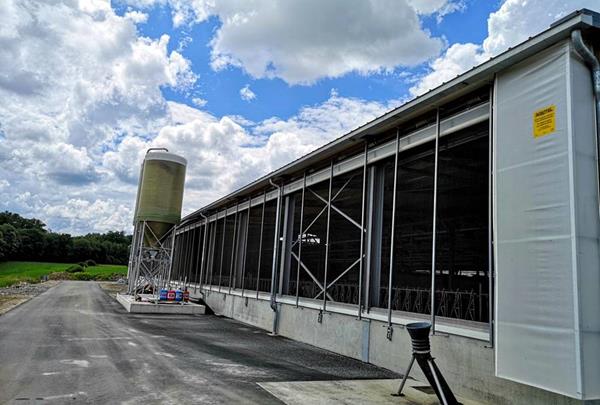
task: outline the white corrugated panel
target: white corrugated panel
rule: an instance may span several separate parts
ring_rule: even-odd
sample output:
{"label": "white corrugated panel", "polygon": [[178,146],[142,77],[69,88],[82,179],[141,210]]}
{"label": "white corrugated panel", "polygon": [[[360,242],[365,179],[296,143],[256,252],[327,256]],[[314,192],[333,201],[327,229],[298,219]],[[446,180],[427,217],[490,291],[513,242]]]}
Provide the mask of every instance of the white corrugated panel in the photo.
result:
{"label": "white corrugated panel", "polygon": [[[496,287],[496,375],[577,398],[589,397],[583,389],[584,376],[580,330],[582,312],[579,294],[583,271],[577,269],[585,266],[590,274],[598,269],[598,207],[596,174],[593,159],[595,133],[588,128],[594,122],[583,113],[579,118],[588,120],[586,124],[573,124],[573,88],[584,90],[585,68],[573,73],[577,61],[573,61],[569,42],[564,42],[498,75],[496,83],[494,144],[495,152],[495,231]],[[588,98],[582,104],[593,113],[593,105]],[[598,294],[600,283],[591,288]],[[582,224],[582,216],[588,216],[586,225]]]}

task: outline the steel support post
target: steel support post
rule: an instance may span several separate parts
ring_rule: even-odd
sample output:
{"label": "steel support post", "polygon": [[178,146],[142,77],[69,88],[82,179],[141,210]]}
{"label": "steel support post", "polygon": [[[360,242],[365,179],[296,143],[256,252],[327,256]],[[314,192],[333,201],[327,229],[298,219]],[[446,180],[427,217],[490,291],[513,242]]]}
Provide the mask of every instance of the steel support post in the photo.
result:
{"label": "steel support post", "polygon": [[197,246],[198,250],[197,251],[195,265],[196,271],[194,277],[194,292],[197,292],[197,287],[201,282],[199,276],[201,273],[201,263],[203,251],[203,246],[201,246],[200,240],[202,233],[201,225],[199,225],[196,230],[197,236]]}
{"label": "steel support post", "polygon": [[170,283],[170,279],[171,277],[174,258],[175,240],[176,229],[177,229],[174,225],[171,231],[172,233],[171,240],[171,244],[169,256],[169,265],[167,277],[164,284],[160,286],[159,287],[159,288],[163,288]]}
{"label": "steel support post", "polygon": [[394,264],[395,242],[395,231],[396,209],[397,185],[398,170],[399,150],[400,129],[397,129],[395,148],[395,156],[392,199],[392,215],[391,222],[390,245],[390,261],[389,266],[388,289],[388,320],[387,318],[388,325],[387,338],[391,340],[393,331],[392,326],[392,285]]}
{"label": "steel support post", "polygon": [[176,228],[174,228],[173,233],[174,234],[173,239],[173,247],[171,264],[169,274],[169,281],[168,279],[169,282],[171,278],[175,274],[176,270],[179,265],[179,241],[180,237],[176,232]]}
{"label": "steel support post", "polygon": [[231,261],[230,265],[229,284],[229,294],[231,293],[233,282],[233,270],[235,266],[235,259],[237,255],[238,246],[237,235],[237,230],[238,212],[239,204],[236,204],[236,207],[234,219],[234,229],[231,248]]}
{"label": "steel support post", "polygon": [[435,297],[436,293],[435,289],[436,267],[436,250],[437,228],[437,207],[438,185],[439,152],[440,124],[440,108],[438,107],[436,111],[436,128],[435,143],[434,166],[434,179],[433,214],[432,237],[432,243],[431,286],[431,332],[434,336],[436,328],[435,319]]}
{"label": "steel support post", "polygon": [[278,189],[278,193],[276,209],[275,226],[274,234],[273,251],[272,263],[271,286],[271,295],[272,305],[275,303],[277,291],[277,259],[279,252],[280,238],[280,234],[279,230],[281,213],[282,199],[283,198],[282,191],[280,186],[276,186]]}
{"label": "steel support post", "polygon": [[325,256],[324,276],[323,289],[323,307],[322,311],[325,312],[326,310],[327,294],[327,277],[329,262],[329,243],[330,225],[331,203],[332,192],[333,172],[334,163],[332,159],[330,166],[329,191],[328,189],[327,217],[326,233]]}
{"label": "steel support post", "polygon": [[261,217],[260,235],[259,242],[258,262],[257,267],[257,271],[256,294],[256,299],[258,299],[259,295],[260,272],[261,268],[262,250],[262,246],[264,226],[264,222],[266,203],[266,189],[263,194],[262,212]]}
{"label": "steel support post", "polygon": [[201,291],[205,276],[206,264],[207,249],[206,249],[208,233],[208,226],[209,228],[208,218],[202,214],[200,215],[205,219],[204,231],[202,251],[200,270],[199,285]]}
{"label": "steel support post", "polygon": [[214,284],[214,275],[216,269],[215,260],[215,254],[217,239],[218,221],[216,218],[212,225],[211,230],[211,234],[212,234],[210,242],[209,256],[210,272],[207,271],[207,280],[210,273],[210,277],[208,283],[212,287]]}
{"label": "steel support post", "polygon": [[194,260],[194,250],[197,243],[197,233],[194,229],[190,229],[190,239],[191,241],[189,249],[190,261],[187,275],[186,276],[186,281],[184,284],[184,290],[191,284],[192,275],[194,267],[198,264]]}
{"label": "steel support post", "polygon": [[222,242],[220,258],[219,275],[219,286],[218,291],[221,292],[222,278],[223,256],[224,256],[225,236],[226,232],[227,212],[227,208],[225,211],[225,215],[223,219],[223,229]]}
{"label": "steel support post", "polygon": [[[141,234],[139,239],[138,252],[138,256],[136,268],[136,278],[135,282],[137,283],[137,279],[139,278],[142,255],[143,242],[146,224],[145,220],[141,224]],[[134,295],[137,296],[137,286],[136,286]]]}
{"label": "steel support post", "polygon": [[241,281],[242,291],[242,297],[244,297],[245,287],[245,274],[246,262],[248,242],[249,225],[250,219],[252,198],[250,197],[248,201],[248,211],[246,221],[245,233],[244,244],[243,256],[242,265],[242,277]]}
{"label": "steel support post", "polygon": [[[376,179],[377,181],[376,171],[377,167],[373,166],[368,170],[369,184],[367,198],[368,215],[367,216],[367,230],[366,235],[367,239],[366,244],[366,259],[365,292],[365,297],[364,299],[366,311],[369,314],[371,302],[371,286],[373,274],[373,256],[376,256],[379,264],[381,262],[379,253],[374,255],[374,249],[378,244],[373,242],[381,242],[380,238],[376,236],[378,240],[374,241],[375,232],[373,232],[374,226],[374,222],[379,215],[376,215],[377,211],[375,205]],[[380,272],[380,265],[379,267],[379,274]]]}
{"label": "steel support post", "polygon": [[494,279],[494,265],[493,246],[494,242],[493,235],[493,183],[494,179],[493,156],[493,123],[494,101],[494,83],[490,86],[489,107],[489,131],[488,135],[489,149],[489,158],[488,197],[488,282],[488,306],[489,342],[493,348],[494,342],[493,301]]}
{"label": "steel support post", "polygon": [[181,281],[183,277],[182,275],[186,273],[187,267],[187,240],[188,236],[186,231],[184,230],[181,235],[182,242],[181,251],[180,256],[181,254],[181,264],[178,269],[177,280],[175,281],[179,282]]}
{"label": "steel support post", "polygon": [[277,287],[277,258],[279,253],[280,239],[280,233],[279,229],[283,194],[282,187],[277,185],[270,179],[271,184],[278,188],[278,192],[277,205],[275,223],[275,227],[272,265],[271,284],[271,294],[270,303],[271,309],[274,311],[272,335],[277,335],[278,321],[277,292],[276,285]]}
{"label": "steel support post", "polygon": [[183,286],[187,285],[188,275],[192,266],[191,260],[193,255],[191,253],[191,246],[193,243],[193,235],[189,229],[185,231],[186,235],[186,243],[185,256],[186,260],[185,269],[183,276],[183,280],[179,280],[183,282]]}
{"label": "steel support post", "polygon": [[205,267],[205,284],[212,286],[213,279],[214,261],[214,248],[216,236],[215,237],[216,221],[212,223],[209,222],[207,225],[209,228],[208,234],[209,236],[207,253]]}
{"label": "steel support post", "polygon": [[362,319],[362,293],[363,271],[365,254],[364,253],[364,244],[365,230],[364,226],[365,218],[365,197],[367,177],[368,149],[368,141],[365,140],[364,154],[363,167],[363,182],[362,187],[361,210],[361,226],[360,249],[359,277],[358,304],[358,319]]}
{"label": "steel support post", "polygon": [[181,241],[181,248],[179,256],[180,256],[180,263],[177,270],[177,281],[181,281],[181,275],[185,273],[186,267],[186,250],[187,234],[184,230],[180,235]]}
{"label": "steel support post", "polygon": [[[279,270],[279,281],[278,292],[280,295],[284,295],[284,285],[286,281],[286,271],[290,271],[286,267],[286,252],[288,240],[287,238],[288,234],[288,228],[290,212],[290,196],[283,197],[282,195],[282,199],[285,198],[285,204],[282,200],[283,214],[283,228],[281,233],[280,240],[281,251],[279,257],[280,257]],[[289,282],[289,275],[288,273],[287,281]]]}
{"label": "steel support post", "polygon": [[300,288],[299,284],[300,280],[301,262],[302,245],[303,233],[303,225],[304,209],[305,199],[306,177],[306,172],[304,172],[303,178],[301,207],[300,218],[298,241],[299,240],[297,267],[296,288],[296,307],[300,306],[299,305],[299,292]]}

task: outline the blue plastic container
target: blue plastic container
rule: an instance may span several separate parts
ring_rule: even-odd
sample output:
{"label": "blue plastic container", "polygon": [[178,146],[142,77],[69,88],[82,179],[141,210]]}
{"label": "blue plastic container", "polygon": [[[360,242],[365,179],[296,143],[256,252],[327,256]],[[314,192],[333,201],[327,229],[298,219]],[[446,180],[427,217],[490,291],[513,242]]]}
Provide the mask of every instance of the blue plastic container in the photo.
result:
{"label": "blue plastic container", "polygon": [[164,301],[166,301],[168,297],[168,290],[166,289],[161,289],[160,291],[159,300]]}
{"label": "blue plastic container", "polygon": [[183,298],[183,291],[179,289],[178,288],[175,292],[175,301],[177,302],[181,302]]}

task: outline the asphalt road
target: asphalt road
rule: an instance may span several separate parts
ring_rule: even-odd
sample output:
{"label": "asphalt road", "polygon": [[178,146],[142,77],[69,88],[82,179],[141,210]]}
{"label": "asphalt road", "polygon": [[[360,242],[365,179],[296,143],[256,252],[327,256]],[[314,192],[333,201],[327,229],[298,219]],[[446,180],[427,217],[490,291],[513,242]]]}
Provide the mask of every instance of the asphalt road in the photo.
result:
{"label": "asphalt road", "polygon": [[126,313],[118,303],[93,282],[64,282],[0,317],[0,403],[24,404],[29,403],[204,403],[252,403],[267,404],[280,402],[259,386],[256,382],[339,380],[348,379],[398,378],[391,372],[280,337],[271,337],[264,331],[227,319],[209,315],[197,316],[134,315]]}

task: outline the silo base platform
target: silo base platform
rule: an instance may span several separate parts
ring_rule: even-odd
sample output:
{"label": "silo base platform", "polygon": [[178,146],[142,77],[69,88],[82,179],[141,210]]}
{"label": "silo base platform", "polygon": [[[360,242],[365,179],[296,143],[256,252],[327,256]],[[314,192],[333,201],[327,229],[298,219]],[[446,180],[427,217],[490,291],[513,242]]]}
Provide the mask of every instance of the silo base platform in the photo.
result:
{"label": "silo base platform", "polygon": [[[135,301],[134,296],[125,294],[117,294],[117,300],[128,312],[133,313],[158,314],[183,315],[201,315],[205,314],[206,309],[204,305],[197,304],[189,302],[187,303],[179,303],[171,302],[157,303],[146,301]],[[149,294],[141,294],[142,299],[151,299],[154,297]]]}

